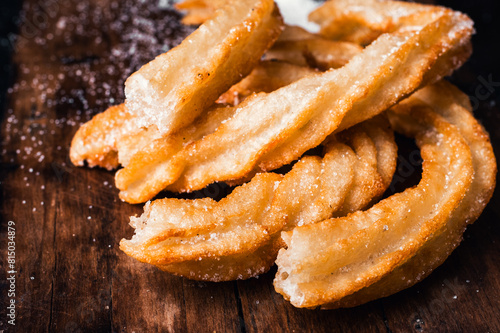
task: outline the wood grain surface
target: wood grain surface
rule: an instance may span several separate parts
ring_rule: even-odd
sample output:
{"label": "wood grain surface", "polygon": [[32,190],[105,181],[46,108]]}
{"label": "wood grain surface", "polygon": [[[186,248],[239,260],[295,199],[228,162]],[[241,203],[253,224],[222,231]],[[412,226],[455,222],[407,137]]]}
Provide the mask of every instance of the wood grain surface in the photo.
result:
{"label": "wood grain surface", "polygon": [[[336,332],[500,332],[500,199],[498,191],[478,221],[467,230],[463,242],[444,264],[420,284],[395,295],[354,308],[329,311],[296,309],[275,292],[272,284],[275,268],[256,279],[223,283],[203,283],[172,276],[126,256],[118,247],[119,239],[132,236],[133,229],[128,226],[128,216],[142,213],[142,207],[120,202],[112,173],[101,169],[76,168],[70,164],[68,154],[71,138],[81,124],[111,105],[123,101],[123,85],[125,78],[147,61],[177,44],[194,29],[179,24],[180,15],[171,10],[167,1],[159,0],[24,0],[22,12],[18,12],[19,4],[2,5],[2,60],[12,50],[12,64],[3,64],[0,88],[6,87],[6,98],[1,97],[0,232],[0,332]],[[469,13],[477,23],[474,57],[451,79],[471,96],[478,117],[490,131],[495,150],[500,149],[500,116],[498,107],[500,82],[497,19],[493,16],[500,12],[498,1],[442,1],[441,3]],[[407,179],[419,172],[419,166],[404,158],[413,148],[402,149],[398,176]],[[227,191],[221,185],[190,195],[220,197]],[[10,302],[15,300],[15,326],[9,324]],[[15,243],[15,264],[8,256],[8,246],[12,239]],[[15,276],[14,295],[10,296],[13,287],[11,275]],[[18,22],[17,28],[9,23]]]}

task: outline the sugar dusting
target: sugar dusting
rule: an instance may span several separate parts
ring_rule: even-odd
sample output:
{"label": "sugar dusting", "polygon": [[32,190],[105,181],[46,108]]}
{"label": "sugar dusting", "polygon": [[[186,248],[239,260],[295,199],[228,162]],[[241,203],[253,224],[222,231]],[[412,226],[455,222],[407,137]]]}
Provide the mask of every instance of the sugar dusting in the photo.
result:
{"label": "sugar dusting", "polygon": [[[20,131],[18,124],[25,121],[24,116],[8,108],[2,143],[2,156],[8,156],[8,162],[33,160],[33,165],[42,164],[46,157],[48,138],[55,137],[68,126],[76,129],[94,115],[105,110],[108,106],[122,102],[124,98],[123,85],[128,76],[156,56],[167,51],[182,41],[194,28],[178,24],[179,14],[174,12],[167,1],[148,1],[138,2],[130,0],[120,2],[114,1],[105,6],[94,7],[84,0],[71,10],[71,15],[66,15],[63,9],[47,28],[48,32],[39,31],[32,39],[18,38],[18,48],[27,47],[45,51],[50,62],[60,64],[58,73],[50,72],[42,66],[21,62],[19,66],[19,79],[8,91],[9,95],[14,96],[28,92],[32,92],[30,101],[38,106],[31,117],[47,120],[34,123]],[[302,26],[312,31],[317,30],[317,26],[307,21],[307,14],[321,3],[310,0],[277,0],[287,23]],[[23,148],[8,152],[7,147],[21,140]],[[67,156],[67,150],[58,145],[56,150],[61,152],[58,157]],[[75,48],[77,55],[63,50]],[[63,168],[69,167],[64,161],[58,165]],[[120,40],[110,46],[109,40]],[[55,117],[46,116],[55,110]],[[30,12],[29,4],[23,9]],[[48,51],[57,49],[55,55]]]}
{"label": "sugar dusting", "polygon": [[[44,206],[52,204],[46,198],[52,191],[46,191],[51,181],[60,186],[75,172],[68,158],[70,141],[79,126],[110,106],[122,102],[124,98],[123,85],[128,76],[156,56],[167,51],[182,41],[194,29],[179,23],[180,14],[154,0],[142,1],[125,0],[110,2],[102,6],[95,6],[89,1],[57,6],[50,14],[51,20],[31,31],[32,35],[19,35],[16,44],[17,81],[6,91],[9,101],[3,117],[0,142],[1,162],[17,170],[10,179],[17,179],[25,189],[19,201],[33,214],[43,216]],[[26,3],[23,9],[24,16],[39,10],[32,3]],[[104,188],[113,188],[112,182],[103,181]],[[84,215],[83,219],[91,220],[91,216]],[[68,186],[68,190],[74,191],[74,187]]]}

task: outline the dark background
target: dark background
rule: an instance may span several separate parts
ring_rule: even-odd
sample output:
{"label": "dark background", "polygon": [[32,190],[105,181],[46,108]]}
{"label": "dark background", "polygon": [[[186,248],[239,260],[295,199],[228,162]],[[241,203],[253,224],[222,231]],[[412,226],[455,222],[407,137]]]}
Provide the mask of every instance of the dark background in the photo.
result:
{"label": "dark background", "polygon": [[12,43],[15,42],[15,36],[18,30],[19,12],[23,1],[16,1],[8,0],[0,2],[0,109],[2,112],[2,116],[5,109],[5,97],[6,91],[13,79],[14,71],[14,67],[11,62],[11,54],[13,51],[13,47]]}

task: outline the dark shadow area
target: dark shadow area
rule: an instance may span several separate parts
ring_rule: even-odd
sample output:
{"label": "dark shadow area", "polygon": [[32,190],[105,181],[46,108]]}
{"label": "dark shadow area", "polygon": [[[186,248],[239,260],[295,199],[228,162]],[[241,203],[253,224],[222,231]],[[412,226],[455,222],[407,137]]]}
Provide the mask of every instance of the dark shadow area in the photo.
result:
{"label": "dark shadow area", "polygon": [[[22,1],[8,0],[0,1],[0,123],[5,118],[7,107],[7,91],[13,82],[15,74],[15,68],[12,62],[12,56],[14,49],[16,34],[18,30],[18,16],[22,6]],[[8,164],[4,161],[0,159],[0,186],[3,186],[4,179],[18,167],[12,164]],[[4,191],[0,191],[0,202],[4,202]],[[0,141],[3,139],[0,131]],[[7,221],[3,217],[0,221]],[[6,228],[4,224],[1,229]]]}
{"label": "dark shadow area", "polygon": [[[500,11],[500,2],[493,0],[470,1],[464,0],[442,0],[437,3],[463,12],[470,16],[475,24],[476,32],[472,39],[474,51],[473,54],[465,66],[453,75],[453,81],[462,88],[470,95],[474,96],[477,85],[482,82],[476,80],[482,75],[486,80],[490,74],[493,75],[493,80],[500,83],[500,63],[498,59],[500,55],[500,44],[497,42],[500,31],[500,20],[498,20],[497,15]],[[491,97],[495,97],[498,103],[500,95],[500,89],[496,88]]]}
{"label": "dark shadow area", "polygon": [[395,137],[398,148],[398,153],[397,166],[390,186],[384,194],[383,198],[386,198],[396,193],[402,192],[406,189],[415,186],[420,182],[422,174],[422,159],[420,154],[420,150],[416,144],[414,139],[406,137],[395,132]]}
{"label": "dark shadow area", "polygon": [[22,1],[5,0],[0,2],[0,119],[3,119],[6,108],[6,93],[14,78],[14,67],[12,64],[12,55],[14,48],[18,26],[17,24],[18,16],[22,6]]}

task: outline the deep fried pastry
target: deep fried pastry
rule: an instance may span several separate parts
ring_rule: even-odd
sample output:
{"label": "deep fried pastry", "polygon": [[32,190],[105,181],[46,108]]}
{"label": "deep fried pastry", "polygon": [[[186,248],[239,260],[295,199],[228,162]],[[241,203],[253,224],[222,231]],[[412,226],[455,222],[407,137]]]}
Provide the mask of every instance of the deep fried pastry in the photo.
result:
{"label": "deep fried pastry", "polygon": [[[320,144],[330,133],[344,129],[380,113],[418,88],[442,77],[461,65],[470,54],[469,42],[473,24],[467,16],[444,8],[432,6],[422,6],[417,20],[408,26],[405,18],[414,14],[410,11],[400,18],[397,29],[381,36],[343,67],[313,76],[308,76],[292,84],[268,94],[260,94],[249,97],[238,106],[234,116],[226,121],[213,133],[185,147],[178,154],[164,160],[159,152],[160,140],[146,148],[138,158],[133,157],[129,165],[117,173],[116,182],[121,198],[128,202],[137,203],[149,200],[162,189],[178,192],[200,189],[215,181],[224,181],[243,178],[253,173],[275,169],[296,159],[307,150]],[[150,172],[140,175],[146,155]]]}
{"label": "deep fried pastry", "polygon": [[[265,211],[259,208],[268,206],[272,199],[275,188],[283,176],[272,173],[258,175],[249,183],[237,188],[226,198],[217,203],[209,198],[193,200],[161,199],[146,204],[144,214],[138,218],[131,218],[131,225],[137,230],[132,240],[122,240],[119,248],[129,255],[143,262],[153,264],[171,273],[183,275],[192,279],[218,281],[236,279],[243,276],[248,277],[262,273],[262,269],[268,269],[274,262],[275,257],[264,257],[260,251],[257,257],[252,256],[262,245],[266,254],[270,250],[266,245],[269,241],[269,235],[265,227],[260,222]],[[189,267],[187,275],[185,266]],[[176,271],[179,265],[181,271]],[[243,262],[238,262],[239,257]]]}
{"label": "deep fried pastry", "polygon": [[182,19],[182,23],[188,25],[198,25],[203,23],[214,16],[217,9],[222,7],[228,0],[186,0],[174,4],[174,7],[178,10],[182,11],[186,11],[187,13]]}
{"label": "deep fried pastry", "polygon": [[[82,166],[86,160],[89,167],[100,166],[110,170],[116,168],[120,165],[127,166],[131,157],[156,140],[162,138],[162,141],[172,142],[172,137],[176,137],[175,141],[182,136],[183,146],[201,138],[205,135],[212,133],[221,123],[233,114],[232,110],[221,108],[230,105],[237,105],[250,95],[260,92],[270,92],[296,81],[304,76],[317,73],[314,69],[277,61],[262,61],[250,74],[219,97],[217,104],[196,119],[189,125],[167,136],[163,136],[154,125],[146,128],[140,127],[135,116],[128,113],[124,104],[110,107],[102,113],[95,116],[78,130],[73,139],[70,151],[70,156],[73,163],[78,166]],[[188,134],[199,132],[194,128],[203,124],[207,130],[202,131],[202,136],[195,136]]]}
{"label": "deep fried pastry", "polygon": [[419,281],[440,265],[459,243],[466,224],[471,223],[477,218],[491,196],[495,184],[496,164],[487,134],[461,103],[463,96],[456,98],[460,93],[446,82],[425,88],[393,108],[390,113],[391,122],[396,129],[407,135],[416,137],[424,161],[422,179],[418,185],[381,201],[365,212],[356,212],[346,217],[327,220],[317,224],[298,228],[283,234],[288,249],[280,251],[277,261],[278,271],[274,283],[276,290],[297,307],[314,307],[333,308],[358,305],[376,298],[386,296],[410,286]]}
{"label": "deep fried pastry", "polygon": [[400,29],[403,26],[410,26],[414,23],[421,25],[423,20],[433,19],[428,12],[436,12],[434,6],[415,3],[392,1],[368,0],[333,0],[326,2],[321,6],[309,14],[309,20],[320,25],[320,30],[319,34],[330,39],[347,41],[363,45],[368,45],[382,34]]}
{"label": "deep fried pastry", "polygon": [[[487,134],[473,117],[467,96],[445,81],[417,90],[448,75],[469,57],[472,23],[467,16],[441,7],[393,1],[369,0],[330,0],[309,16],[321,26],[322,37],[289,25],[278,38],[283,23],[271,0],[188,0],[176,6],[189,11],[184,22],[205,23],[181,45],[151,62],[127,80],[127,105],[112,107],[83,126],[73,139],[70,155],[74,164],[113,168],[126,166],[115,175],[121,198],[131,203],[145,202],[163,189],[180,192],[196,190],[215,181],[242,184],[220,203],[208,198],[193,200],[164,199],[146,203],[143,216],[130,218],[136,232],[132,239],[120,241],[120,248],[130,256],[171,273],[197,280],[221,281],[248,278],[266,272],[277,258],[278,272],[274,282],[276,290],[297,307],[339,308],[353,306],[395,293],[419,281],[440,265],[460,242],[466,225],[475,221],[491,197],[495,185],[496,162]],[[422,181],[416,186],[376,203],[389,186],[396,166],[396,146],[387,119],[376,115],[391,107],[388,113],[392,126],[405,135],[415,137],[424,159]],[[303,156],[286,175],[262,173],[292,162],[318,143],[324,145],[324,156]],[[277,40],[260,61],[258,57]]]}
{"label": "deep fried pastry", "polygon": [[[487,134],[484,129],[474,118],[471,112],[472,108],[467,96],[449,83],[441,81],[432,88],[426,88],[416,93],[413,97],[419,101],[414,103],[423,103],[432,108],[449,122],[458,128],[471,150],[474,173],[473,181],[467,193],[459,205],[453,212],[447,225],[422,246],[410,260],[396,269],[390,274],[383,277],[380,281],[341,300],[335,307],[344,306],[352,306],[381,297],[387,296],[412,285],[423,279],[442,263],[460,243],[467,224],[473,223],[479,216],[491,198],[495,187],[497,168],[494,154]],[[413,101],[407,103],[400,106],[406,108],[412,107]]]}
{"label": "deep fried pastry", "polygon": [[316,74],[316,70],[303,66],[299,66],[285,62],[279,61],[268,61],[263,61],[254,68],[252,72],[238,83],[232,86],[228,91],[221,95],[217,101],[218,103],[234,105],[235,106],[242,102],[247,97],[255,93],[264,92],[268,93],[299,80],[307,75]]}
{"label": "deep fried pastry", "polygon": [[85,160],[89,167],[99,166],[111,170],[118,167],[118,162],[117,145],[124,136],[139,130],[137,122],[131,121],[134,117],[127,112],[124,104],[110,107],[106,112],[98,114],[90,121],[81,126],[73,138],[70,151],[70,158],[73,164],[79,166],[83,166]]}
{"label": "deep fried pastry", "polygon": [[274,59],[289,62],[301,66],[307,66],[324,71],[333,68],[339,68],[343,66],[355,55],[359,53],[363,50],[359,45],[349,42],[333,41],[317,37],[313,39],[282,41],[278,41],[264,54],[263,59],[268,60]]}
{"label": "deep fried pastry", "polygon": [[[382,79],[376,76],[370,81],[372,85],[379,80],[386,83],[382,85],[375,85],[365,90],[364,84],[354,84],[354,92],[346,92],[348,97],[362,92],[361,99],[347,99],[341,98],[339,102],[352,105],[352,109],[347,111],[342,120],[335,131],[340,131],[356,124],[373,115],[382,102],[396,101],[409,94],[401,92],[408,87],[420,82],[420,88],[450,74],[454,68],[458,68],[471,54],[470,36],[473,31],[471,20],[463,14],[439,7],[415,4],[414,10],[402,11],[394,30],[389,30],[385,32],[401,37],[409,32],[412,37],[403,37],[407,41],[398,43],[391,51],[400,50],[390,56],[395,56],[393,63],[386,63],[380,67]],[[277,166],[281,165],[277,156],[290,154],[289,151],[300,149],[311,135],[325,130],[329,126],[324,123],[328,118],[323,113],[322,117],[314,118],[298,131],[279,146],[262,157],[259,162],[259,170],[270,170]],[[371,62],[377,63],[380,59],[368,59],[357,56],[349,65],[360,75],[358,83],[366,77],[365,72]],[[398,1],[380,1],[377,9],[380,15],[384,15],[396,22],[386,11],[397,7]],[[375,40],[363,53],[370,51],[385,43],[385,38],[390,38],[386,33]],[[371,10],[369,6],[363,6],[357,1],[352,5],[360,10]],[[419,65],[407,67],[403,63],[416,61]],[[429,67],[419,67],[424,63],[420,61],[428,61]],[[380,54],[380,58],[384,60],[388,60],[388,55]],[[416,41],[413,33],[417,35],[420,41]],[[384,92],[384,96],[380,95],[378,89]],[[385,80],[394,74],[394,79]],[[342,77],[339,83],[344,81]],[[419,15],[415,16],[418,11]]]}
{"label": "deep fried pastry", "polygon": [[285,177],[272,173],[258,174],[249,183],[237,188],[226,198],[217,203],[210,199],[185,200],[163,199],[146,204],[145,213],[139,218],[131,218],[132,225],[136,230],[136,235],[130,240],[122,240],[120,244],[122,250],[134,258],[157,266],[166,271],[193,279],[217,281],[249,278],[267,271],[274,262],[278,250],[282,245],[280,238],[281,231],[323,220],[342,211],[348,212],[364,208],[373,200],[380,197],[389,184],[395,169],[397,153],[393,135],[385,119],[377,118],[342,133],[338,138],[332,137],[325,143],[325,156],[321,158],[314,156],[303,157]]}
{"label": "deep fried pastry", "polygon": [[282,19],[277,8],[272,0],[234,0],[228,2],[213,18],[207,21],[183,41],[180,45],[157,57],[129,77],[125,83],[126,105],[128,111],[136,117],[141,126],[146,127],[154,124],[162,134],[168,134],[190,124],[199,115],[212,105],[218,97],[243,77],[249,74],[252,69],[259,61],[262,55],[277,39],[283,28]]}

